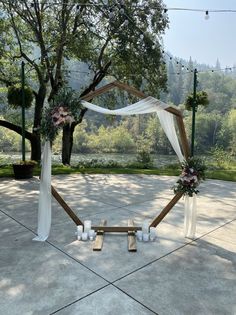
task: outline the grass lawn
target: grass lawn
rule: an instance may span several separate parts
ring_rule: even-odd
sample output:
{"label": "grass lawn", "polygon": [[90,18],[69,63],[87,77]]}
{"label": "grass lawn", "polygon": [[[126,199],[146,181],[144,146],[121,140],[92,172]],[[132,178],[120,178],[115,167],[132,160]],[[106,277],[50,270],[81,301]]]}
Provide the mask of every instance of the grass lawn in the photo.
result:
{"label": "grass lawn", "polygon": [[[87,174],[136,174],[157,175],[161,175],[178,176],[181,171],[177,169],[169,168],[168,167],[164,168],[156,169],[158,168],[149,169],[127,168],[84,168],[82,169],[74,167],[69,167],[61,165],[52,165],[52,175],[65,174],[72,174],[76,173]],[[215,169],[217,170],[210,170],[206,172],[206,177],[209,179],[216,179],[221,180],[232,181],[236,182],[236,169],[224,170]],[[13,170],[11,165],[4,165],[0,167],[0,177],[14,177]],[[37,176],[40,174],[40,168],[36,167],[34,171],[34,175]]]}

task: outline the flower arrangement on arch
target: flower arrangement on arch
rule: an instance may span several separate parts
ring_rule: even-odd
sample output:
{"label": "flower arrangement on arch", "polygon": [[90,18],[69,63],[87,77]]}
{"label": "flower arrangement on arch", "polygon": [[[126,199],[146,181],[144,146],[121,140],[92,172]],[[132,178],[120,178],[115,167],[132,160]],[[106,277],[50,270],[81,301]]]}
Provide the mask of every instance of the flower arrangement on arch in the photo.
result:
{"label": "flower arrangement on arch", "polygon": [[72,89],[68,88],[63,88],[65,89],[61,89],[51,102],[50,102],[48,107],[44,109],[41,126],[40,130],[42,135],[45,140],[49,140],[53,142],[61,129],[66,125],[70,125],[77,120],[77,116],[80,109],[80,103],[79,98]]}
{"label": "flower arrangement on arch", "polygon": [[62,105],[60,105],[56,107],[51,111],[52,124],[53,122],[54,127],[62,127],[66,124],[70,124],[75,121],[74,118],[69,110],[69,108]]}
{"label": "flower arrangement on arch", "polygon": [[183,162],[181,166],[182,168],[182,172],[178,180],[174,186],[173,188],[175,193],[179,192],[183,192],[185,196],[186,195],[187,195],[191,197],[199,192],[198,187],[201,182],[201,181],[205,179],[205,173],[206,167],[202,159],[198,158],[191,157]]}

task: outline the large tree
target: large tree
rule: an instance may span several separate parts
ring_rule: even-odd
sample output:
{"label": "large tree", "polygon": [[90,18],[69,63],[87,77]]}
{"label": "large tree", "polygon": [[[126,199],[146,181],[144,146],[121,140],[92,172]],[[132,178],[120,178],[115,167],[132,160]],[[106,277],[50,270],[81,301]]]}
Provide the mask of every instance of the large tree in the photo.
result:
{"label": "large tree", "polygon": [[[32,150],[31,159],[40,160],[41,151],[40,128],[43,108],[46,100],[51,100],[67,79],[65,59],[71,59],[86,62],[91,72],[90,81],[80,93],[84,95],[95,89],[107,73],[121,79],[125,77],[137,87],[143,87],[154,95],[158,95],[161,89],[165,88],[166,80],[166,75],[162,59],[162,49],[159,42],[168,22],[164,15],[162,0],[128,1],[79,1],[77,5],[76,1],[60,0],[56,2],[51,0],[0,0],[2,13],[0,26],[2,31],[2,35],[0,47],[0,82],[8,86],[19,80],[19,61],[23,59],[26,63],[27,83],[33,88],[35,99],[32,132],[27,131],[26,136],[31,142]],[[73,133],[76,125],[82,121],[86,110],[81,109],[76,122],[63,128],[63,164],[69,164],[73,140]],[[10,121],[1,120],[0,124],[21,134],[21,128]]]}

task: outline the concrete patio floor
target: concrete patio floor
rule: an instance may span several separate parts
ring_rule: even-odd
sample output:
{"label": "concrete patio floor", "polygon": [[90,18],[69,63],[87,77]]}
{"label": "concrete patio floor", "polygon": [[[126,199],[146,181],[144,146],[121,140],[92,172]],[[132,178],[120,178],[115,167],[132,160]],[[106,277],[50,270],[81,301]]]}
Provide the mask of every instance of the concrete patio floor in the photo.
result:
{"label": "concrete patio floor", "polygon": [[[207,180],[201,185],[198,200],[198,218],[196,240],[183,238],[183,199],[178,203],[157,228],[158,238],[155,242],[137,242],[137,253],[128,253],[127,248],[127,236],[123,234],[106,234],[102,252],[92,252],[92,242],[78,242],[75,235],[76,226],[56,201],[52,202],[52,227],[49,239],[44,243],[32,241],[37,229],[37,213],[39,182],[37,178],[26,180],[0,179],[0,315],[47,315],[51,314],[66,315],[109,315],[136,315],[140,314],[179,315],[236,315],[236,183],[213,180]],[[155,217],[170,200],[173,195],[171,188],[176,181],[177,177],[134,175],[62,175],[53,177],[53,184],[71,207],[82,219],[91,219],[93,224],[97,224],[102,219],[106,219],[109,225],[127,225],[127,220],[131,218],[139,225],[145,218],[150,220]]]}

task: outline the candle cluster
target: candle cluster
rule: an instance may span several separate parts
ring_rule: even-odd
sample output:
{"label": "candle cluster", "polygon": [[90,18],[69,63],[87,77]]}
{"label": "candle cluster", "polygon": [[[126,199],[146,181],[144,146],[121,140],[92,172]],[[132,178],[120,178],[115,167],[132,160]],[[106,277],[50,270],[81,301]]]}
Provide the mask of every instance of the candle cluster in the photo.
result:
{"label": "candle cluster", "polygon": [[148,221],[144,221],[142,225],[142,230],[138,230],[136,233],[136,238],[137,236],[138,241],[142,241],[146,242],[151,241],[155,241],[155,240],[157,237],[156,228],[154,227],[150,227],[149,229],[149,223]]}
{"label": "candle cluster", "polygon": [[77,233],[76,231],[77,238],[78,240],[87,241],[88,239],[92,241],[95,239],[96,234],[95,230],[91,229],[91,221],[89,220],[85,220],[84,222],[84,226],[82,225],[78,225],[77,228]]}

